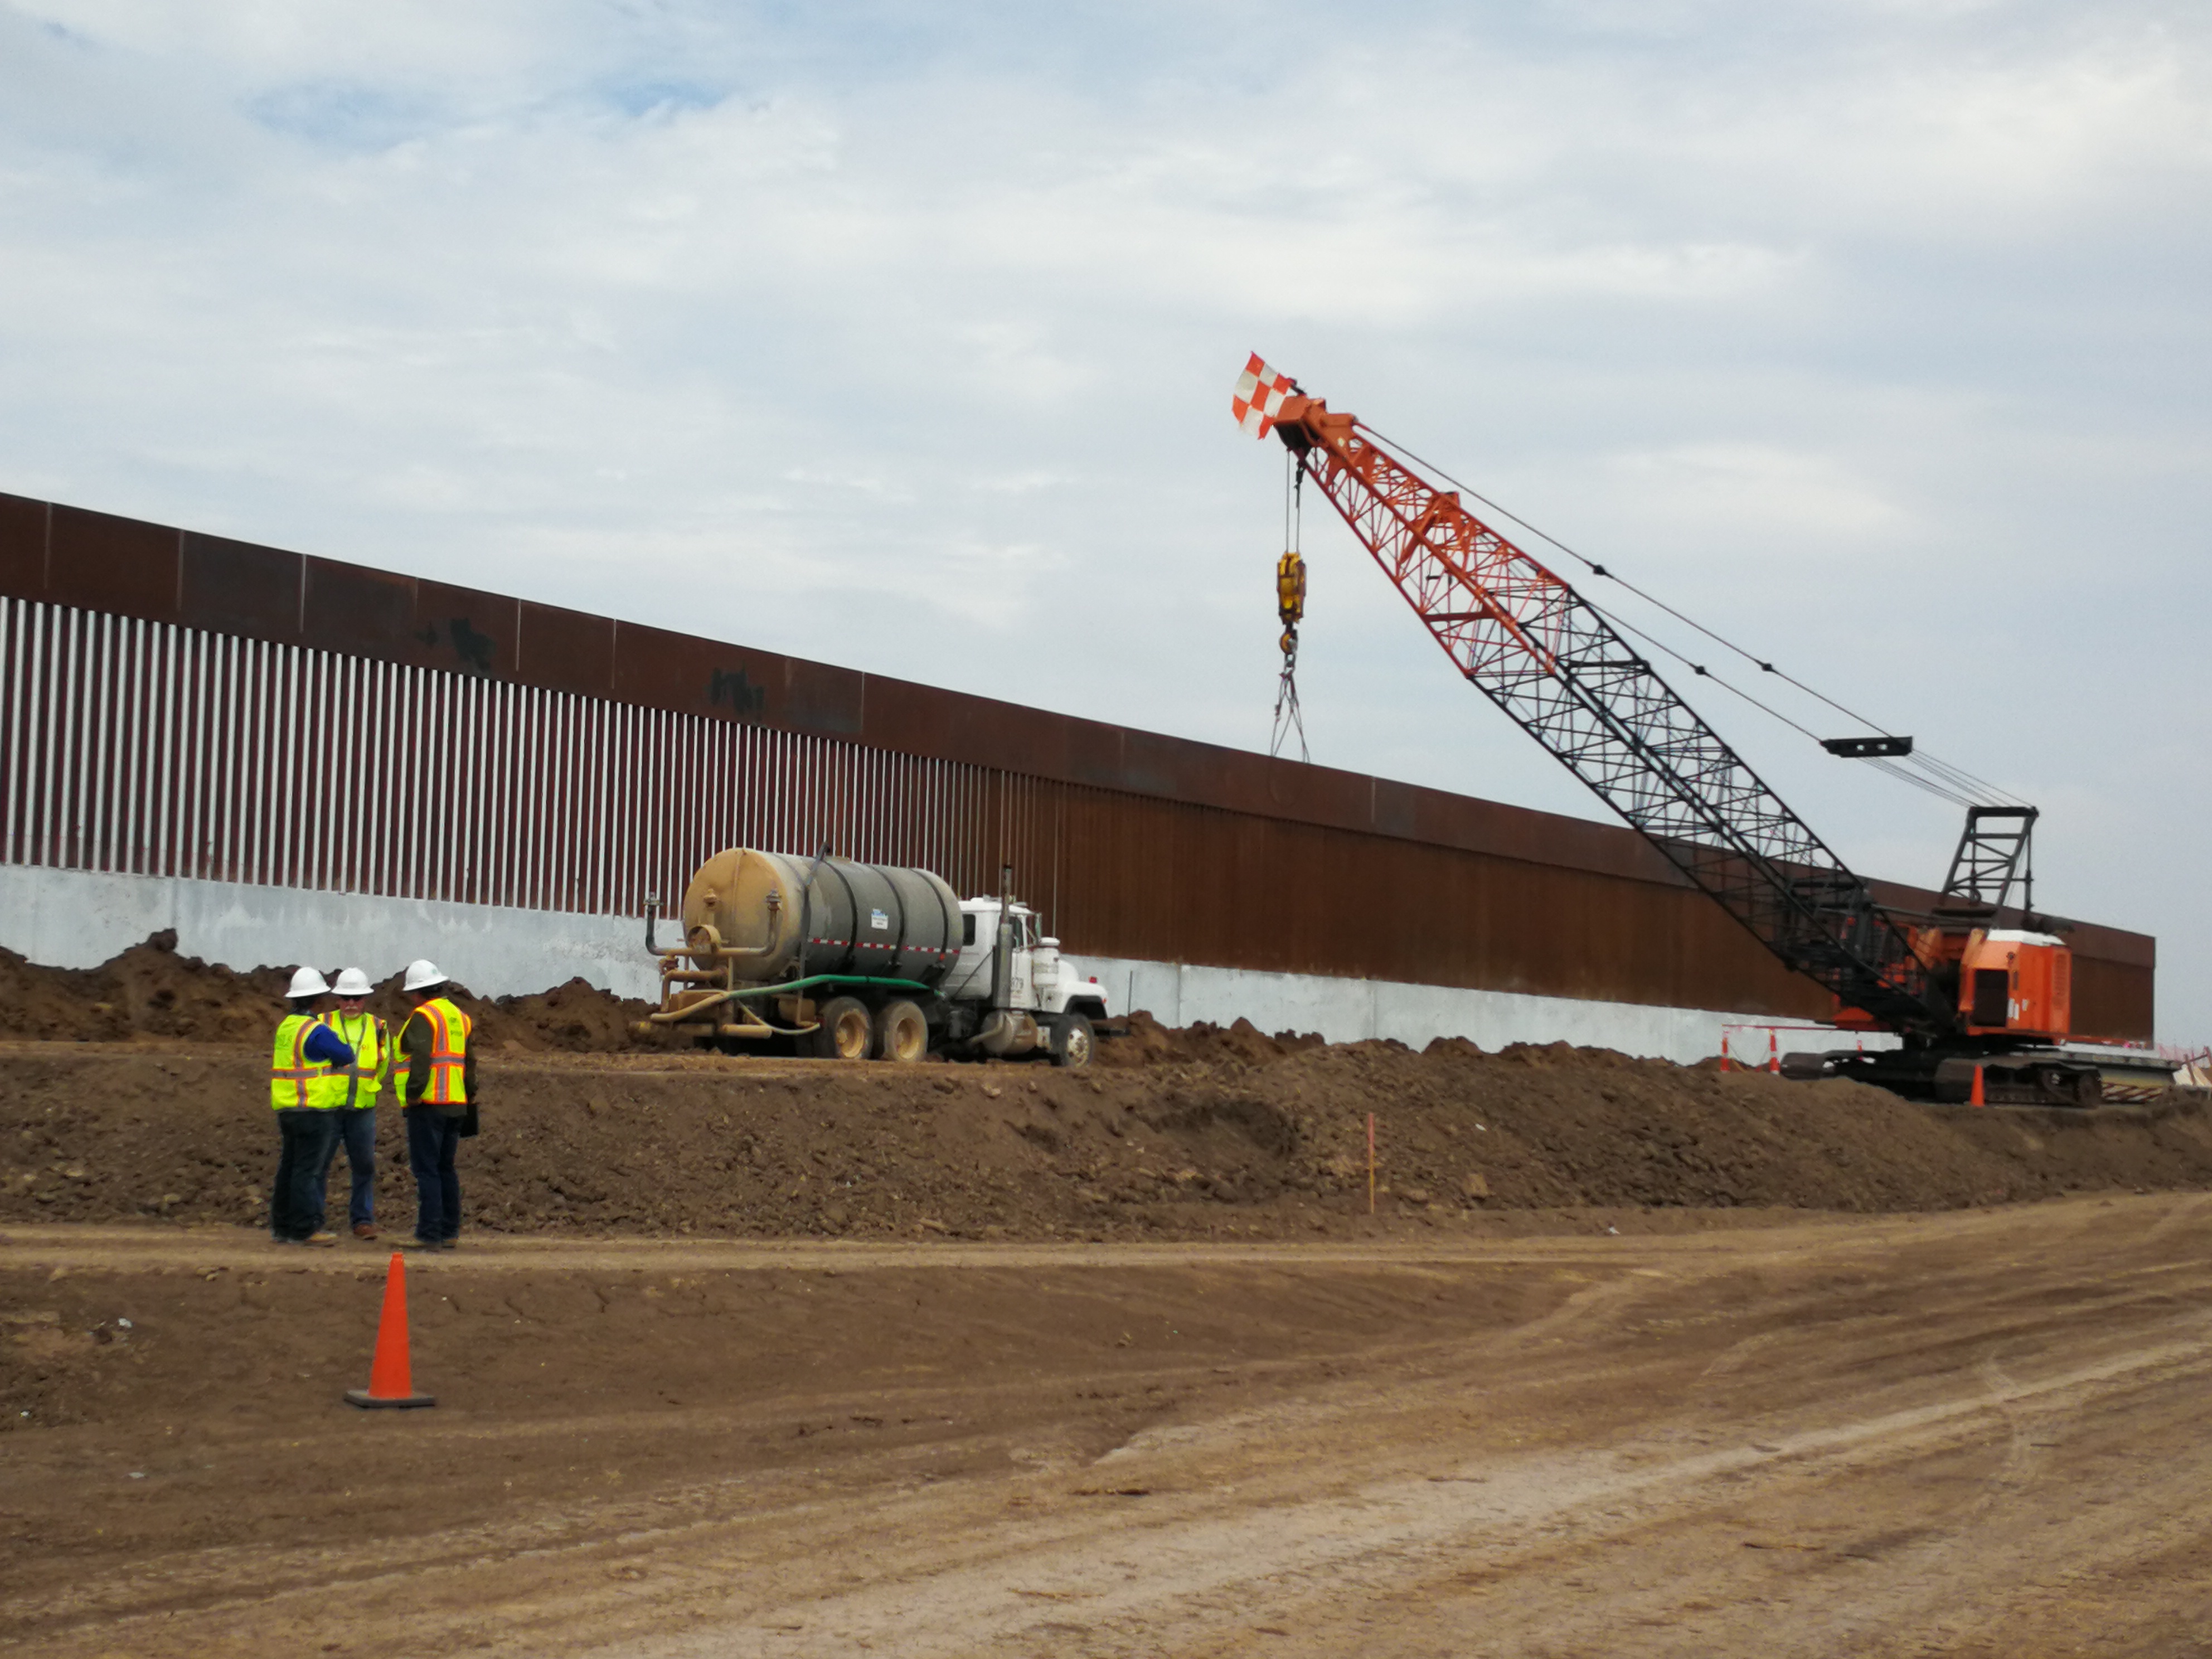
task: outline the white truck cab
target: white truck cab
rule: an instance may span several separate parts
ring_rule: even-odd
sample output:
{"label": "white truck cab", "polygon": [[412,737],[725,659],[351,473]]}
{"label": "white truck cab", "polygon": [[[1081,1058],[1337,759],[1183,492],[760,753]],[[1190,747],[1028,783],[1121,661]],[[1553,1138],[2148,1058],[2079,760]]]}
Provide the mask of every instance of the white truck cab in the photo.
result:
{"label": "white truck cab", "polygon": [[[1035,910],[1024,903],[982,896],[962,901],[961,952],[938,990],[957,1026],[974,1023],[975,1046],[992,1054],[1015,1054],[1048,1048],[1056,1064],[1079,1067],[1088,1063],[1095,1047],[1095,1025],[1112,1017],[1108,992],[1095,978],[1078,979],[1060,957],[1058,939],[1043,935]],[[995,961],[1002,914],[1012,943],[1001,982]],[[1002,1001],[994,988],[1003,982]]]}

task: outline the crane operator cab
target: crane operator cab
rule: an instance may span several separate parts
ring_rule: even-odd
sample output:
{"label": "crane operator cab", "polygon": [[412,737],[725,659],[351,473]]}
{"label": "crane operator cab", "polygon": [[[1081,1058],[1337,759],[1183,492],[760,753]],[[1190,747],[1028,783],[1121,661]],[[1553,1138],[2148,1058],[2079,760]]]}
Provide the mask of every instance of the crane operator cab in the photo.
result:
{"label": "crane operator cab", "polygon": [[1929,960],[1939,983],[1954,984],[1959,1024],[1968,1036],[2008,1036],[2063,1041],[2071,1030],[2071,951],[2057,936],[2021,929],[1978,928],[1963,933],[1930,931],[1936,937],[1920,941],[1923,958]]}

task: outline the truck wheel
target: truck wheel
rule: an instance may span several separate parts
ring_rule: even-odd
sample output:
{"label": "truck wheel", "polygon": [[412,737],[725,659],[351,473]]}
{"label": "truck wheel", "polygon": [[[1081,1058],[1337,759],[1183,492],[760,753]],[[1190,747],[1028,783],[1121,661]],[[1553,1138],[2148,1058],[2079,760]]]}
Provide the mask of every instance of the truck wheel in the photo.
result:
{"label": "truck wheel", "polygon": [[921,1060],[928,1049],[928,1028],[921,1009],[910,1000],[893,1000],[882,1010],[876,1021],[876,1058],[898,1063],[913,1063]]}
{"label": "truck wheel", "polygon": [[819,1029],[815,1034],[816,1053],[819,1058],[856,1060],[866,1059],[873,1045],[873,1022],[866,1006],[855,997],[840,995],[829,1000],[819,1011]]}
{"label": "truck wheel", "polygon": [[1091,1063],[1095,1046],[1095,1037],[1091,1022],[1085,1014],[1067,1013],[1058,1018],[1054,1023],[1050,1040],[1051,1060],[1056,1066],[1071,1069],[1083,1069]]}

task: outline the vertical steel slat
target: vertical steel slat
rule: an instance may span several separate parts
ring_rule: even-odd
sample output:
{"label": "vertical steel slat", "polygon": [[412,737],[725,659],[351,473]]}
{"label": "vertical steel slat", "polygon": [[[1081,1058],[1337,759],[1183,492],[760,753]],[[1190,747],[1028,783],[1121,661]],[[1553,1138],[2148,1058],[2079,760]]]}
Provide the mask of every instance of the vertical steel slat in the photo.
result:
{"label": "vertical steel slat", "polygon": [[16,826],[17,814],[24,795],[17,772],[21,761],[20,726],[23,703],[21,633],[25,602],[9,598],[0,599],[0,858],[10,863],[22,863]]}
{"label": "vertical steel slat", "polygon": [[521,785],[525,729],[523,710],[527,700],[522,687],[508,686],[502,694],[501,828],[504,847],[497,902],[519,907],[521,902],[521,867],[528,811]]}
{"label": "vertical steel slat", "polygon": [[355,718],[360,734],[360,779],[354,817],[349,827],[344,890],[356,893],[375,893],[374,876],[383,798],[388,793],[389,777],[384,750],[380,691],[381,664],[363,658],[354,664]]}
{"label": "vertical steel slat", "polygon": [[428,696],[428,762],[422,796],[422,835],[423,872],[417,896],[431,902],[448,897],[453,862],[452,840],[452,775],[453,751],[453,689],[449,676],[426,672],[423,678]]}
{"label": "vertical steel slat", "polygon": [[534,907],[534,864],[544,816],[544,800],[536,783],[537,735],[542,727],[538,710],[544,694],[537,688],[517,686],[515,695],[514,783],[512,807],[515,847],[511,902],[521,908]]}
{"label": "vertical steel slat", "polygon": [[447,896],[453,864],[452,841],[451,761],[453,751],[453,686],[447,675],[426,672],[422,676],[426,693],[428,759],[422,794],[421,844],[423,869],[416,896],[434,902]]}
{"label": "vertical steel slat", "polygon": [[324,757],[318,744],[320,724],[314,653],[289,647],[278,649],[285,714],[279,764],[271,770],[283,780],[272,819],[272,842],[276,851],[270,861],[272,880],[292,885],[308,885]]}
{"label": "vertical steel slat", "polygon": [[568,841],[574,817],[568,799],[568,746],[571,696],[564,692],[557,696],[555,720],[556,744],[550,758],[554,768],[553,812],[550,818],[553,834],[547,869],[548,887],[544,907],[561,910],[571,908],[566,902],[565,873],[568,861]]}
{"label": "vertical steel slat", "polygon": [[284,844],[283,835],[296,823],[292,783],[301,739],[295,698],[296,654],[287,647],[258,643],[255,656],[258,690],[254,705],[255,724],[262,737],[260,762],[253,769],[254,799],[252,866],[256,882],[274,884],[280,881]]}
{"label": "vertical steel slat", "polygon": [[237,861],[238,880],[252,883],[261,879],[264,805],[269,793],[266,775],[279,744],[270,729],[276,708],[270,695],[270,652],[262,641],[246,643],[241,653],[243,756],[239,781]]}
{"label": "vertical steel slat", "polygon": [[118,708],[115,694],[116,641],[122,620],[112,614],[93,613],[91,666],[88,689],[88,721],[91,763],[88,768],[87,835],[82,867],[105,872],[110,869],[115,765],[118,750],[114,728]]}
{"label": "vertical steel slat", "polygon": [[340,740],[334,760],[340,769],[331,858],[331,887],[341,892],[358,892],[359,848],[364,822],[370,810],[368,757],[373,747],[361,696],[367,667],[366,660],[345,656],[335,660],[338,714],[337,727]]}
{"label": "vertical steel slat", "polygon": [[395,744],[389,892],[394,897],[413,896],[413,854],[417,779],[421,752],[416,715],[418,672],[415,667],[403,665],[395,669],[394,702]]}
{"label": "vertical steel slat", "polygon": [[137,816],[143,793],[141,781],[147,749],[140,699],[142,685],[141,659],[144,639],[151,625],[133,618],[120,623],[118,684],[120,719],[117,730],[116,795],[113,804],[114,829],[111,833],[110,868],[126,873],[137,872],[137,851],[144,840]]}
{"label": "vertical steel slat", "polygon": [[50,801],[40,861],[49,866],[60,864],[68,831],[69,800],[69,745],[67,723],[70,711],[67,690],[71,658],[70,614],[64,607],[54,606],[46,684],[47,715],[46,719]]}
{"label": "vertical steel slat", "polygon": [[163,629],[163,673],[161,769],[159,795],[161,828],[160,856],[154,867],[155,874],[174,877],[188,875],[190,823],[190,787],[187,753],[191,679],[191,630],[170,625]]}
{"label": "vertical steel slat", "polygon": [[137,780],[144,753],[138,706],[140,644],[144,623],[134,618],[118,620],[115,684],[118,718],[114,729],[113,787],[111,798],[107,868],[127,874],[133,871],[133,848],[139,839],[136,817],[140,794]]}
{"label": "vertical steel slat", "polygon": [[181,633],[178,640],[179,684],[177,726],[173,744],[176,767],[176,794],[179,821],[175,837],[178,863],[172,873],[183,878],[197,878],[202,871],[204,789],[201,733],[204,645],[207,636],[197,629]]}
{"label": "vertical steel slat", "polygon": [[227,849],[228,802],[228,775],[234,751],[224,723],[231,714],[228,698],[231,641],[228,636],[217,636],[209,641],[203,664],[203,722],[200,736],[204,771],[200,866],[203,875],[214,880],[231,877],[222,862]]}
{"label": "vertical steel slat", "polygon": [[429,873],[427,849],[430,834],[428,824],[435,760],[434,744],[433,677],[428,671],[414,665],[405,670],[408,684],[405,735],[407,823],[404,840],[402,896],[414,900],[427,897]]}
{"label": "vertical steel slat", "polygon": [[0,704],[0,857],[13,864],[28,862],[22,857],[20,816],[27,796],[21,773],[23,759],[22,729],[25,714],[25,628],[29,602],[9,599],[0,601],[0,632],[4,632],[4,654],[0,654],[0,690],[4,690],[5,702]]}
{"label": "vertical steel slat", "polygon": [[222,680],[217,691],[219,723],[214,737],[214,751],[221,769],[221,819],[216,838],[215,867],[220,879],[236,881],[247,879],[238,860],[240,788],[249,757],[244,726],[246,700],[243,657],[246,648],[244,641],[225,636],[222,644]]}
{"label": "vertical steel slat", "polygon": [[578,908],[596,913],[605,882],[605,864],[613,854],[617,837],[605,816],[605,786],[610,763],[623,769],[633,759],[630,741],[638,712],[635,709],[602,709],[593,706],[591,712],[599,728],[586,744],[582,827],[586,836],[586,855]]}
{"label": "vertical steel slat", "polygon": [[580,759],[580,827],[584,854],[579,871],[581,884],[574,908],[588,912],[596,910],[604,860],[608,855],[611,837],[603,815],[603,781],[611,752],[618,762],[623,757],[624,742],[635,710],[602,709],[586,702],[587,720],[597,725],[597,731],[588,729]]}
{"label": "vertical steel slat", "polygon": [[329,839],[336,817],[334,793],[342,786],[335,693],[335,659],[330,653],[309,650],[299,652],[313,712],[307,753],[301,757],[310,781],[300,815],[308,832],[295,880],[301,885],[321,890],[331,886]]}
{"label": "vertical steel slat", "polygon": [[97,868],[100,780],[104,750],[100,739],[103,706],[100,682],[101,639],[105,617],[98,613],[78,611],[77,660],[71,686],[74,714],[72,738],[74,751],[70,868]]}
{"label": "vertical steel slat", "polygon": [[483,681],[471,678],[459,678],[452,682],[457,705],[453,724],[456,743],[451,796],[459,818],[453,832],[457,862],[448,897],[459,902],[475,902],[481,852],[478,841],[483,774],[480,726]]}
{"label": "vertical steel slat", "polygon": [[575,848],[573,862],[573,891],[565,908],[589,912],[594,887],[593,872],[599,845],[595,775],[600,757],[615,738],[616,711],[600,709],[591,699],[579,698],[577,708],[574,817]]}
{"label": "vertical steel slat", "polygon": [[550,838],[555,803],[551,787],[551,739],[558,696],[540,688],[530,688],[527,694],[526,734],[528,742],[527,801],[528,845],[524,865],[523,904],[535,908],[551,908],[546,902],[545,863]]}
{"label": "vertical steel slat", "polygon": [[153,737],[149,799],[149,852],[143,866],[145,874],[172,876],[177,832],[177,782],[175,760],[176,702],[180,677],[176,652],[178,628],[162,623],[153,629]]}
{"label": "vertical steel slat", "polygon": [[504,682],[487,682],[483,689],[486,782],[483,827],[481,830],[478,890],[480,903],[510,904],[504,883],[511,842],[507,798],[509,757],[509,691]]}
{"label": "vertical steel slat", "polygon": [[82,820],[81,757],[82,681],[82,613],[70,609],[63,613],[61,673],[57,676],[60,741],[57,757],[61,786],[61,805],[58,816],[58,834],[48,862],[67,867],[76,866],[77,842]]}

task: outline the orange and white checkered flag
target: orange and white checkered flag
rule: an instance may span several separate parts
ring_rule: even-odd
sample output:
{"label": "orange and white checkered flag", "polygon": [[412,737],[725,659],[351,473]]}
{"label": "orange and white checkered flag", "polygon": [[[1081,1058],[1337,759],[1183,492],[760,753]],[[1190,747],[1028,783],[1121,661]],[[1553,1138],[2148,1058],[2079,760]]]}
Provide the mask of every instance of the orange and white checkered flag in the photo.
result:
{"label": "orange and white checkered flag", "polygon": [[1279,374],[1254,353],[1238,380],[1232,400],[1232,413],[1243,429],[1256,438],[1264,439],[1271,432],[1285,397],[1296,388],[1291,377]]}

